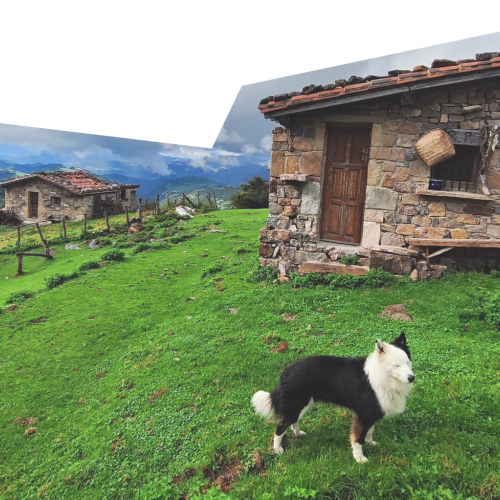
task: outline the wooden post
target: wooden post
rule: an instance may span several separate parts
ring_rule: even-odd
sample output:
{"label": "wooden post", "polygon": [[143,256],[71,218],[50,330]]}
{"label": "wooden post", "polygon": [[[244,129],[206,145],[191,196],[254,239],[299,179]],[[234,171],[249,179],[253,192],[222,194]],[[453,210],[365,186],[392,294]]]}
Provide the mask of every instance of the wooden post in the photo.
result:
{"label": "wooden post", "polygon": [[158,193],[156,196],[156,208],[157,214],[155,215],[160,215],[160,196]]}
{"label": "wooden post", "polygon": [[201,191],[197,190],[197,203],[199,209],[200,207],[200,192]]}
{"label": "wooden post", "polygon": [[110,228],[108,216],[108,212],[106,210],[105,212],[105,218],[107,230],[110,231]]}
{"label": "wooden post", "polygon": [[21,227],[19,226],[17,226],[17,245],[18,247],[21,246]]}
{"label": "wooden post", "polygon": [[218,208],[217,206],[216,195],[214,191],[213,195],[214,193],[214,197],[213,197],[216,210]]}
{"label": "wooden post", "polygon": [[63,216],[62,222],[63,226],[63,231],[64,237],[66,240],[67,236],[67,231],[65,219]]}
{"label": "wooden post", "polygon": [[142,198],[139,198],[139,219],[141,223],[142,221]]}
{"label": "wooden post", "polygon": [[167,208],[170,208],[170,198],[168,193],[167,196]]}
{"label": "wooden post", "polygon": [[129,215],[128,206],[125,206],[125,210],[126,216],[127,227],[130,227],[130,222]]}
{"label": "wooden post", "polygon": [[84,236],[88,235],[87,234],[87,215],[85,212],[84,216],[83,229]]}
{"label": "wooden post", "polygon": [[17,276],[21,276],[23,273],[23,267],[22,263],[23,259],[23,254],[21,251],[20,253],[16,253],[18,264]]}
{"label": "wooden post", "polygon": [[212,203],[210,194],[209,192],[207,196],[210,207],[212,207]]}

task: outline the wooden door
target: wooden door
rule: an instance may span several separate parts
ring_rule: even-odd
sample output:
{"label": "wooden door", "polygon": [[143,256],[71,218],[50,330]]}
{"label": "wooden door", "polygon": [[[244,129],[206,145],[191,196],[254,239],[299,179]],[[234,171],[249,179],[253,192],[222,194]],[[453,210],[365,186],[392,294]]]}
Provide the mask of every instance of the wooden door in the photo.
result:
{"label": "wooden door", "polygon": [[29,192],[29,213],[28,217],[37,219],[38,217],[38,192]]}
{"label": "wooden door", "polygon": [[361,235],[367,176],[367,167],[370,142],[370,128],[330,127],[327,134],[327,145],[323,188],[320,230],[320,239],[355,244],[359,244],[361,240]]}

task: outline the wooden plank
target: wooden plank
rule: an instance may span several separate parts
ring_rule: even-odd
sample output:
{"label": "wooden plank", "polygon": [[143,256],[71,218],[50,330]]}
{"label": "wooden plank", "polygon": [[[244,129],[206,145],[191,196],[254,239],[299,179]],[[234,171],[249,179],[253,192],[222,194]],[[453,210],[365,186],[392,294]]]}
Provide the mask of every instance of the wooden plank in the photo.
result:
{"label": "wooden plank", "polygon": [[467,247],[474,248],[472,247],[483,248],[500,248],[500,240],[472,239],[431,239],[409,238],[409,244],[422,247],[430,247],[434,246],[443,247]]}
{"label": "wooden plank", "polygon": [[[454,247],[445,247],[429,255],[428,254],[428,259],[447,252],[454,249],[452,248]],[[425,249],[428,250],[428,247]]]}
{"label": "wooden plank", "polygon": [[16,253],[16,255],[18,263],[17,276],[22,276],[23,272],[23,253]]}
{"label": "wooden plank", "polygon": [[20,254],[21,254],[24,256],[30,256],[41,257],[49,259],[51,259],[53,258],[52,254],[40,253],[33,253],[23,252],[20,252],[16,253],[16,256]]}
{"label": "wooden plank", "polygon": [[350,274],[354,276],[363,276],[371,269],[367,266],[346,265],[339,263],[329,263],[309,262],[299,265],[299,275],[307,274],[315,272],[322,274]]}

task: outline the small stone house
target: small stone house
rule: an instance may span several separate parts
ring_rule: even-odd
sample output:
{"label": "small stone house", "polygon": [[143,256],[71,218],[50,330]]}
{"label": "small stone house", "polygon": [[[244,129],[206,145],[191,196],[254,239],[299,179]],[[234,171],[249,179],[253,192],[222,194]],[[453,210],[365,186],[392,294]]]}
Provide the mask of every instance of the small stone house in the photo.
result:
{"label": "small stone house", "polygon": [[110,214],[124,212],[125,206],[134,211],[137,207],[136,195],[139,185],[125,185],[108,182],[83,170],[76,171],[54,171],[38,172],[2,181],[0,185],[5,191],[5,209],[14,208],[23,218],[40,221],[69,219],[70,220],[82,220],[85,214],[95,218],[103,217],[106,210]]}
{"label": "small stone house", "polygon": [[[327,85],[310,85],[301,91],[267,97],[259,103],[261,114],[281,125],[274,128],[270,172],[269,215],[266,226],[260,233],[260,264],[279,268],[282,277],[292,272],[347,272],[340,262],[344,256],[358,256],[358,263],[365,268],[381,267],[396,274],[409,274],[415,270],[439,273],[447,266],[451,271],[468,267],[498,268],[500,261],[500,58],[497,53],[486,53],[463,61],[435,60],[430,67],[418,66],[410,70],[395,70],[384,76],[353,77]],[[453,140],[455,156],[430,168],[418,154],[415,145],[426,132],[437,128],[445,131]],[[363,269],[351,268],[353,272],[364,273]],[[431,180],[438,180],[438,188]]]}

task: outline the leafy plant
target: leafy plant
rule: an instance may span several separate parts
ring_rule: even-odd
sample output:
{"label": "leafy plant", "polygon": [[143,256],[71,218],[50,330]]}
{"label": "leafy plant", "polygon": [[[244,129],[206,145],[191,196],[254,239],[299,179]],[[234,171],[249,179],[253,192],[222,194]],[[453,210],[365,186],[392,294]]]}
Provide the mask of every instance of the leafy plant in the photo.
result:
{"label": "leafy plant", "polygon": [[341,263],[345,265],[357,265],[359,261],[359,257],[356,255],[346,255],[341,259]]}
{"label": "leafy plant", "polygon": [[87,261],[83,263],[78,267],[78,271],[80,272],[85,271],[92,269],[94,269],[100,267],[100,262],[96,260],[90,260],[92,261]]}
{"label": "leafy plant", "polygon": [[22,302],[27,299],[33,296],[34,294],[33,292],[29,291],[18,291],[20,292],[15,292],[9,295],[6,301],[6,304],[16,304]]}
{"label": "leafy plant", "polygon": [[52,289],[60,285],[77,277],[79,272],[74,272],[70,274],[63,274],[57,273],[53,275],[49,276],[44,279],[45,284],[47,289]]}
{"label": "leafy plant", "polygon": [[269,182],[257,174],[246,183],[241,185],[238,193],[231,197],[231,202],[234,208],[241,209],[251,209],[267,207],[269,195]]}
{"label": "leafy plant", "polygon": [[247,278],[249,282],[257,283],[262,282],[268,282],[273,283],[278,281],[279,273],[277,269],[267,266],[263,267],[255,267],[251,272],[248,278]]}
{"label": "leafy plant", "polygon": [[125,254],[123,251],[116,249],[112,249],[102,254],[100,258],[101,261],[124,261],[125,259]]}

